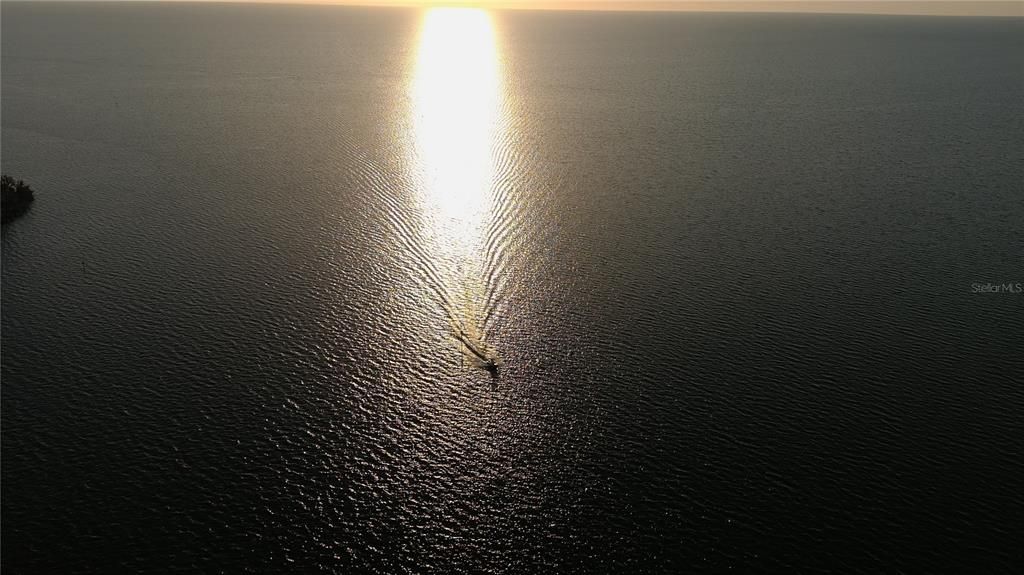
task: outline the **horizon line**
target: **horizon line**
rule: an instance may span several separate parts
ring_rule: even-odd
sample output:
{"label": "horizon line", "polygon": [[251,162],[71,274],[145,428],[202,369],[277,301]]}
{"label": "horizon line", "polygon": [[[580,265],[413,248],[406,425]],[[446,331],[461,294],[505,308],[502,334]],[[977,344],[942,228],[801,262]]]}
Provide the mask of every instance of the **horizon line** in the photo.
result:
{"label": "horizon line", "polygon": [[789,13],[930,16],[997,17],[1024,17],[1024,1],[1015,0],[644,0],[637,2],[622,0],[560,0],[553,2],[534,0],[299,0],[292,1],[284,0],[0,0],[1,4],[14,3],[154,3],[302,5],[422,8],[453,7],[507,10],[625,12]]}

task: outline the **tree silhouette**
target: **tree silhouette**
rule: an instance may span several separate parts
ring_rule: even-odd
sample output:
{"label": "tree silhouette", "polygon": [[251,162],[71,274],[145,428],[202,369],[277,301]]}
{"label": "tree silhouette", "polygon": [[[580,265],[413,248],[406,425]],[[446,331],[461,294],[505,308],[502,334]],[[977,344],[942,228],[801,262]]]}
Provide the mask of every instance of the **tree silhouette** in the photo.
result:
{"label": "tree silhouette", "polygon": [[19,216],[27,210],[34,198],[32,189],[21,180],[17,180],[5,174],[0,175],[0,205],[2,205],[2,222],[6,223]]}

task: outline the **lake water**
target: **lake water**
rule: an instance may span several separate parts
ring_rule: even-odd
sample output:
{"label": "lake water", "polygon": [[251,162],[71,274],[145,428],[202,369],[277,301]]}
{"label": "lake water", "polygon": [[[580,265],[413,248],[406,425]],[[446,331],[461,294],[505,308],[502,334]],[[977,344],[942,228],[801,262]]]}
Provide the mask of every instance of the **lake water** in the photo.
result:
{"label": "lake water", "polygon": [[[30,211],[2,231],[2,565],[5,573],[83,572],[662,573],[694,571],[1009,572],[1020,568],[1024,434],[1024,294],[1014,292],[1024,273],[1024,19],[812,15],[475,12],[295,6],[5,3],[2,7],[2,170],[32,184],[37,198]],[[494,377],[476,355],[502,363]]]}

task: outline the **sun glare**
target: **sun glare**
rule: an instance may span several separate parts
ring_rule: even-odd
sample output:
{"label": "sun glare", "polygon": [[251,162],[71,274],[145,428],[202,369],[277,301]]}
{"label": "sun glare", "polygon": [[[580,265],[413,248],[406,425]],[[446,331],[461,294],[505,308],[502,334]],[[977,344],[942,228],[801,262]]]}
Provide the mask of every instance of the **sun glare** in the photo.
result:
{"label": "sun glare", "polygon": [[477,238],[477,230],[484,218],[493,173],[491,154],[498,116],[499,74],[494,31],[489,14],[483,10],[456,8],[436,8],[425,13],[419,44],[414,86],[415,140],[423,181],[424,199],[437,231],[448,237],[448,241],[464,244]]}
{"label": "sun glare", "polygon": [[484,269],[487,261],[486,232],[492,218],[494,182],[494,151],[501,140],[501,77],[495,33],[490,14],[482,10],[467,8],[435,8],[425,12],[421,28],[412,87],[414,144],[424,222],[423,239],[433,259],[431,265],[442,277],[444,306],[450,316],[455,337],[478,357],[497,357],[484,343],[482,318],[487,297]]}

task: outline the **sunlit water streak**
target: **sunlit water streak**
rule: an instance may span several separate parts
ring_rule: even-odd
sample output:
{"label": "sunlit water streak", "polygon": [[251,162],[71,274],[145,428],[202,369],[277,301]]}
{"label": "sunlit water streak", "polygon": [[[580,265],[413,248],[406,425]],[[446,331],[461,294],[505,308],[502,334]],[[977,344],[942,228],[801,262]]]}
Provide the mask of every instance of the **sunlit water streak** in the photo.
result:
{"label": "sunlit water streak", "polygon": [[493,298],[494,271],[500,256],[494,231],[503,229],[499,219],[507,216],[500,208],[505,199],[496,186],[496,177],[508,177],[497,163],[506,156],[500,63],[494,28],[488,13],[482,10],[445,8],[426,11],[422,24],[412,91],[413,101],[414,157],[421,180],[422,243],[434,272],[430,278],[451,321],[453,334],[467,349],[470,360],[480,356],[497,360],[497,353],[486,344],[485,320],[489,303]]}
{"label": "sunlit water streak", "polygon": [[[423,11],[335,7],[154,3],[10,2],[2,6],[2,168],[37,188],[36,205],[2,234],[2,572],[504,573],[843,572],[1018,572],[1024,361],[1024,295],[971,293],[971,281],[1020,281],[1023,166],[1011,151],[1024,149],[1024,19],[493,11],[500,80],[481,235],[467,255],[433,240],[436,203],[417,147],[414,92]],[[483,329],[508,364],[495,386],[483,372],[460,368],[442,303],[475,288],[451,270],[459,260],[484,268]]]}

